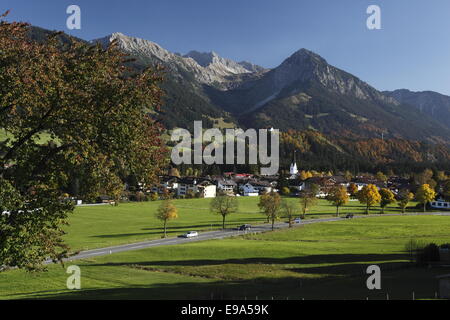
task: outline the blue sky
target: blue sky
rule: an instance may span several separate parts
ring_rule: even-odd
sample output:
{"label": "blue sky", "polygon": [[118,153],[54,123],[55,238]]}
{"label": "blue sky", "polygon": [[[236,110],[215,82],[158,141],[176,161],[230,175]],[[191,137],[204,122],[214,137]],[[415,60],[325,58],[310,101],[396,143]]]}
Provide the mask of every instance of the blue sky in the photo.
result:
{"label": "blue sky", "polygon": [[[301,48],[307,48],[323,56],[328,62],[357,76],[380,90],[406,88],[417,91],[432,90],[450,95],[450,0],[444,0],[303,0],[141,0],[1,0],[0,11],[13,10],[8,19],[24,21],[46,28],[62,30],[87,40],[102,37],[113,32],[120,32],[154,41],[171,51],[185,53],[194,49],[200,51],[215,51],[222,56],[240,61],[246,60],[268,67],[275,67],[291,54]],[[72,4],[80,5],[82,12],[82,30],[66,30],[66,8]],[[379,5],[382,11],[382,30],[370,30],[366,29],[367,7],[372,4]]]}

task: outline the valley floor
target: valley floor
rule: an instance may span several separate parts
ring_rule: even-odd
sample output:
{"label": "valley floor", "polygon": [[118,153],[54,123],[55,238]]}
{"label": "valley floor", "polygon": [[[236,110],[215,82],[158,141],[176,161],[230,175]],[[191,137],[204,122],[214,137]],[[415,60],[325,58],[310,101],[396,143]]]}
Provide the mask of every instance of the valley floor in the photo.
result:
{"label": "valley floor", "polygon": [[[28,273],[18,270],[0,273],[0,299],[32,298],[57,299],[264,299],[386,299],[388,294],[390,299],[412,299],[413,291],[416,299],[434,299],[437,291],[436,276],[450,273],[450,267],[419,268],[409,263],[403,247],[412,238],[428,243],[433,242],[440,244],[450,242],[450,216],[392,216],[369,219],[359,219],[311,224],[291,229],[220,240],[214,240],[126,252],[90,259],[75,261],[65,265],[76,264],[81,268],[81,290],[70,291],[66,289],[67,271],[59,265],[51,265],[46,273]],[[380,265],[382,272],[382,291],[369,291],[366,286],[366,267],[373,264]]]}

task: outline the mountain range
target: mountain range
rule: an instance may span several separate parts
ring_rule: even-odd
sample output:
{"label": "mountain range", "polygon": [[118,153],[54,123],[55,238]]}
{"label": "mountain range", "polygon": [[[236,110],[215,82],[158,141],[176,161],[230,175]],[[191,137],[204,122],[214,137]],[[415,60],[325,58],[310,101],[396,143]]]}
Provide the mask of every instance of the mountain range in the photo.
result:
{"label": "mountain range", "polygon": [[[166,118],[162,120],[170,127],[185,126],[197,116],[197,120],[202,119],[219,123],[228,122],[233,126],[253,127],[257,128],[274,127],[284,130],[315,130],[331,136],[354,138],[386,137],[424,140],[438,142],[446,140],[450,135],[450,98],[434,93],[411,93],[407,94],[402,91],[381,92],[354,76],[329,64],[324,58],[306,49],[301,49],[293,54],[272,70],[247,62],[238,62],[220,57],[217,53],[192,51],[184,55],[173,53],[150,41],[132,37],[119,33],[114,33],[106,37],[92,41],[106,46],[116,40],[121,49],[137,59],[136,65],[143,67],[153,64],[160,64],[166,67],[168,99],[164,107]],[[191,112],[186,114],[178,109]],[[176,119],[170,115],[177,115]]]}
{"label": "mountain range", "polygon": [[[368,161],[392,162],[401,160],[412,162],[425,161],[450,160],[448,149],[430,150],[432,145],[450,145],[450,97],[434,92],[412,92],[406,89],[381,92],[355,76],[331,65],[322,57],[306,49],[300,49],[287,58],[277,67],[268,69],[247,61],[237,62],[220,56],[215,52],[205,52],[191,51],[184,55],[170,51],[151,41],[128,36],[121,33],[114,33],[105,37],[87,42],[105,47],[115,40],[120,48],[136,60],[129,64],[138,71],[150,66],[162,65],[165,71],[165,80],[162,86],[166,93],[162,111],[155,116],[170,130],[176,127],[191,129],[195,120],[203,120],[203,127],[277,128],[285,132],[303,133],[301,140],[309,146],[310,160],[316,162],[327,157],[335,161],[336,155],[351,163],[355,156]],[[50,31],[32,26],[30,36],[36,40],[43,40]],[[407,150],[399,151],[401,145],[407,145]],[[62,35],[63,41],[67,41],[67,35]]]}
{"label": "mountain range", "polygon": [[415,107],[422,113],[430,116],[437,121],[446,126],[450,126],[450,97],[436,92],[431,91],[413,92],[404,88],[399,90],[391,91],[386,91],[382,93],[389,96],[393,98],[402,103],[411,105]]}

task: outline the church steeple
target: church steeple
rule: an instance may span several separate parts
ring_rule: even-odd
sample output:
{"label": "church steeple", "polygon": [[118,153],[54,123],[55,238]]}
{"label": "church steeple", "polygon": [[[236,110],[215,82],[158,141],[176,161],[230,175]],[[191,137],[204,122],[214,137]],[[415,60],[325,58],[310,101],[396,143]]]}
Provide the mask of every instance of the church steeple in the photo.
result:
{"label": "church steeple", "polygon": [[293,153],[293,157],[292,162],[290,168],[290,175],[297,175],[298,173],[297,165],[296,160],[296,149]]}

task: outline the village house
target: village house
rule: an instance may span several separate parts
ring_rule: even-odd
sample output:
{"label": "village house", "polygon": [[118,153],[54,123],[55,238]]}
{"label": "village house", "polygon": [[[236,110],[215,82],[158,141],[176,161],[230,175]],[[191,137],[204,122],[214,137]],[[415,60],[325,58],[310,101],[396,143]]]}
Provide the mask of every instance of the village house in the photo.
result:
{"label": "village house", "polygon": [[450,210],[450,202],[448,202],[441,198],[438,199],[438,200],[430,202],[430,204],[431,208],[445,210]]}
{"label": "village house", "polygon": [[217,192],[219,192],[227,194],[234,194],[236,189],[237,189],[237,183],[231,179],[219,178],[215,178],[214,181],[217,187]]}
{"label": "village house", "polygon": [[336,179],[332,177],[311,177],[304,181],[304,185],[303,190],[309,190],[311,189],[313,185],[317,185],[319,188],[319,195],[320,197],[324,197],[330,192],[333,187],[337,185]]}
{"label": "village house", "polygon": [[170,193],[176,193],[179,185],[179,180],[181,179],[175,176],[160,176],[160,183],[152,186],[150,191],[153,193],[164,194],[166,191]]}
{"label": "village house", "polygon": [[288,180],[288,183],[289,189],[295,190],[294,193],[294,195],[298,195],[298,193],[306,189],[306,185],[305,181],[301,181],[297,179],[295,180]]}
{"label": "village house", "polygon": [[381,188],[386,188],[387,186],[388,185],[384,182],[377,179],[373,177],[364,176],[360,176],[353,179],[352,178],[352,183],[356,185],[358,187],[358,191],[359,191],[365,186],[371,184],[376,186],[380,189]]}
{"label": "village house", "polygon": [[397,194],[402,190],[410,190],[414,187],[411,184],[409,179],[393,176],[388,179],[387,184],[387,188],[389,189],[396,194]]}
{"label": "village house", "polygon": [[180,196],[186,196],[191,192],[195,195],[200,194],[200,197],[205,198],[212,198],[216,197],[216,192],[217,188],[215,184],[211,180],[202,178],[192,177],[186,177],[179,180],[178,182],[177,195]]}
{"label": "village house", "polygon": [[247,196],[258,196],[259,194],[259,190],[254,187],[250,182],[248,182],[239,186],[239,189],[242,195]]}
{"label": "village house", "polygon": [[273,191],[275,192],[277,191],[271,183],[267,181],[261,180],[256,180],[248,182],[251,183],[254,188],[259,191],[260,195],[262,193],[269,193]]}

